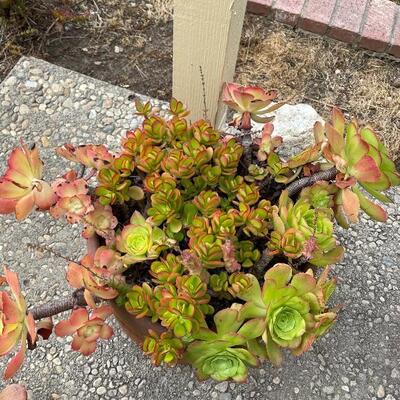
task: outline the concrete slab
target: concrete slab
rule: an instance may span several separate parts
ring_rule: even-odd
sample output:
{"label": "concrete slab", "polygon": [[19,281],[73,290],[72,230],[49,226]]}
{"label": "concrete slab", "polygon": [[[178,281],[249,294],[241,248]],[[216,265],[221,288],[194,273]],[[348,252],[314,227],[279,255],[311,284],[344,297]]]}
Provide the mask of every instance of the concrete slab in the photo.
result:
{"label": "concrete slab", "polygon": [[[267,364],[261,369],[252,371],[247,385],[208,382],[198,383],[190,367],[166,368],[153,368],[149,360],[115,326],[116,334],[113,340],[101,344],[93,356],[86,358],[70,350],[67,340],[53,338],[47,342],[42,342],[35,351],[29,353],[25,365],[14,381],[26,384],[32,400],[57,399],[123,400],[144,399],[159,400],[207,399],[238,400],[242,399],[297,400],[344,399],[363,400],[381,398],[388,400],[400,399],[400,290],[400,246],[400,189],[391,193],[396,203],[388,207],[390,217],[387,225],[373,222],[366,217],[349,231],[339,230],[340,239],[347,249],[345,260],[333,270],[339,278],[339,288],[332,302],[343,305],[338,322],[328,335],[317,342],[311,351],[298,359],[288,355],[282,368],[276,369]],[[53,177],[62,172],[68,164],[54,155],[53,148],[69,140],[74,143],[105,142],[114,147],[123,132],[139,123],[133,115],[132,102],[127,99],[131,92],[32,58],[23,58],[0,86],[0,156],[2,173],[6,156],[22,137],[27,142],[35,141],[42,144],[42,156],[47,166],[47,175]],[[64,279],[65,260],[32,250],[34,244],[45,244],[67,257],[77,259],[84,252],[84,244],[78,228],[56,222],[44,215],[35,215],[18,225],[12,216],[0,217],[0,265],[7,264],[20,273],[28,302],[42,303],[68,294],[69,290]],[[1,360],[0,368],[6,363]]]}

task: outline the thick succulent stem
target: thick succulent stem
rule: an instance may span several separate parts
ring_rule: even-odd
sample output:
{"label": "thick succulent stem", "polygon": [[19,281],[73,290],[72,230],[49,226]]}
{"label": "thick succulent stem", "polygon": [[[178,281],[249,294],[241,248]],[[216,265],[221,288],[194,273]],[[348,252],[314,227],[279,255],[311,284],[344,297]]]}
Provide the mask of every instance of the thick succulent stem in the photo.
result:
{"label": "thick succulent stem", "polygon": [[260,259],[254,264],[253,268],[254,270],[254,274],[258,279],[262,279],[266,271],[266,268],[268,265],[272,260],[274,256],[269,255],[267,250],[264,250]]}
{"label": "thick succulent stem", "polygon": [[[78,290],[73,293],[71,297],[66,298],[56,301],[51,302],[31,309],[29,311],[33,316],[34,320],[38,320],[56,315],[65,311],[70,310],[78,306],[86,306],[87,304],[84,298],[82,290]],[[95,301],[99,299],[95,299]]]}
{"label": "thick succulent stem", "polygon": [[336,175],[338,170],[334,167],[327,170],[318,172],[313,175],[299,179],[293,182],[285,188],[288,190],[289,196],[292,196],[298,193],[302,188],[313,185],[315,183],[321,180],[331,181]]}

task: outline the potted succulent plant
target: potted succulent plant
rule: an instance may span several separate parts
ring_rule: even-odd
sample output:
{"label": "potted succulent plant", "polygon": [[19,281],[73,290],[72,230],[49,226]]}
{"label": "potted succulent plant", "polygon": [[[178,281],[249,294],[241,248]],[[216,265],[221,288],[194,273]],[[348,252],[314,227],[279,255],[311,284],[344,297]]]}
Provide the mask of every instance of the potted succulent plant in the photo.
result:
{"label": "potted succulent plant", "polygon": [[[13,213],[21,221],[34,210],[47,211],[55,218],[65,218],[68,223],[83,225],[82,236],[88,240],[87,254],[80,260],[70,260],[65,277],[74,290],[72,298],[27,309],[16,274],[5,267],[2,283],[9,287],[1,292],[0,355],[7,355],[16,347],[21,346],[6,368],[5,379],[10,378],[22,364],[27,346],[34,348],[38,335],[48,338],[52,332],[60,336],[73,335],[72,349],[89,356],[95,350],[97,340],[110,338],[114,331],[105,320],[113,314],[132,338],[156,364],[191,363],[200,379],[245,381],[250,367],[267,360],[276,365],[281,364],[285,348],[297,356],[308,350],[316,339],[327,331],[337,319],[337,309],[326,305],[337,283],[329,275],[329,266],[342,258],[344,250],[334,235],[335,220],[344,228],[355,222],[361,209],[377,221],[386,221],[386,212],[369,197],[384,202],[391,201],[382,191],[400,183],[400,178],[384,147],[370,126],[359,126],[356,121],[347,122],[340,110],[334,109],[330,122],[315,124],[315,144],[286,160],[278,154],[282,138],[273,135],[271,112],[283,104],[274,102],[278,92],[226,84],[223,100],[236,112],[231,123],[240,132],[236,137],[217,131],[205,120],[190,122],[186,118],[189,113],[181,102],[172,98],[168,112],[161,115],[148,103],[136,102],[136,112],[143,117],[143,125],[122,138],[120,153],[113,154],[103,145],[62,146],[56,150],[58,154],[81,165],[81,170],[71,170],[50,184],[43,179],[43,166],[36,146],[29,148],[24,144],[13,150],[8,160],[8,167],[0,182],[0,213]],[[250,132],[252,121],[264,123],[262,137],[253,139]],[[69,319],[58,321],[53,330],[53,315],[72,309]]]}

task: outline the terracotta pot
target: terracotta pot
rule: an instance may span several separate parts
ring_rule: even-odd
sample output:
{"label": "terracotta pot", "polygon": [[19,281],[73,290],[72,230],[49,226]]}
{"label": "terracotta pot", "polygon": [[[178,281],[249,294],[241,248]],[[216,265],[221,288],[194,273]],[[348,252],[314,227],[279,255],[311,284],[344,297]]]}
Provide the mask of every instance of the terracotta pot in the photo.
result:
{"label": "terracotta pot", "polygon": [[151,329],[160,334],[166,330],[158,323],[153,323],[150,318],[146,317],[140,318],[139,319],[132,315],[127,312],[124,308],[120,307],[114,302],[110,302],[114,312],[115,317],[126,334],[134,341],[141,346],[145,338],[148,334],[148,330]]}
{"label": "terracotta pot", "polygon": [[[110,301],[110,305],[112,306],[115,316],[120,325],[126,334],[135,342],[140,346],[142,345],[145,338],[148,334],[148,330],[151,329],[158,333],[163,333],[166,329],[158,323],[153,323],[150,318],[146,317],[141,318],[137,318],[131,314],[130,314],[123,308],[117,305],[114,301]],[[88,240],[87,244],[88,254],[94,254],[99,246],[99,240],[96,236]]]}

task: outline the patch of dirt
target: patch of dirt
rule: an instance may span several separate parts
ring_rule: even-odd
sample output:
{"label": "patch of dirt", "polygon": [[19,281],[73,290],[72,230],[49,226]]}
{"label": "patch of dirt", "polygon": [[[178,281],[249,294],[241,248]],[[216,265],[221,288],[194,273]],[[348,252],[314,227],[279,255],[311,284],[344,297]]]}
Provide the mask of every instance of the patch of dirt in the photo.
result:
{"label": "patch of dirt", "polygon": [[[167,100],[171,96],[172,74],[172,0],[30,0],[28,8],[20,7],[18,14],[14,11],[9,24],[0,26],[0,81],[4,78],[21,55],[34,55],[59,65],[117,85],[128,87],[134,91]],[[257,16],[247,15],[243,32],[236,77],[237,82],[257,85],[267,88],[275,87],[281,92],[281,98],[290,98],[292,102],[310,102],[323,117],[328,117],[332,105],[337,105],[349,115],[358,118],[362,123],[370,122],[382,136],[394,157],[400,159],[400,62],[384,58],[379,58],[371,53],[328,39],[300,32]],[[20,5],[24,0],[16,0]]]}
{"label": "patch of dirt", "polygon": [[14,13],[9,24],[0,28],[0,81],[5,76],[21,55],[31,55],[42,58],[50,62],[117,85],[128,87],[137,92],[160,98],[170,97],[172,76],[172,25],[171,0],[151,0],[141,1],[113,0],[90,0],[86,1],[74,0],[32,0],[29,7],[19,15]]}

